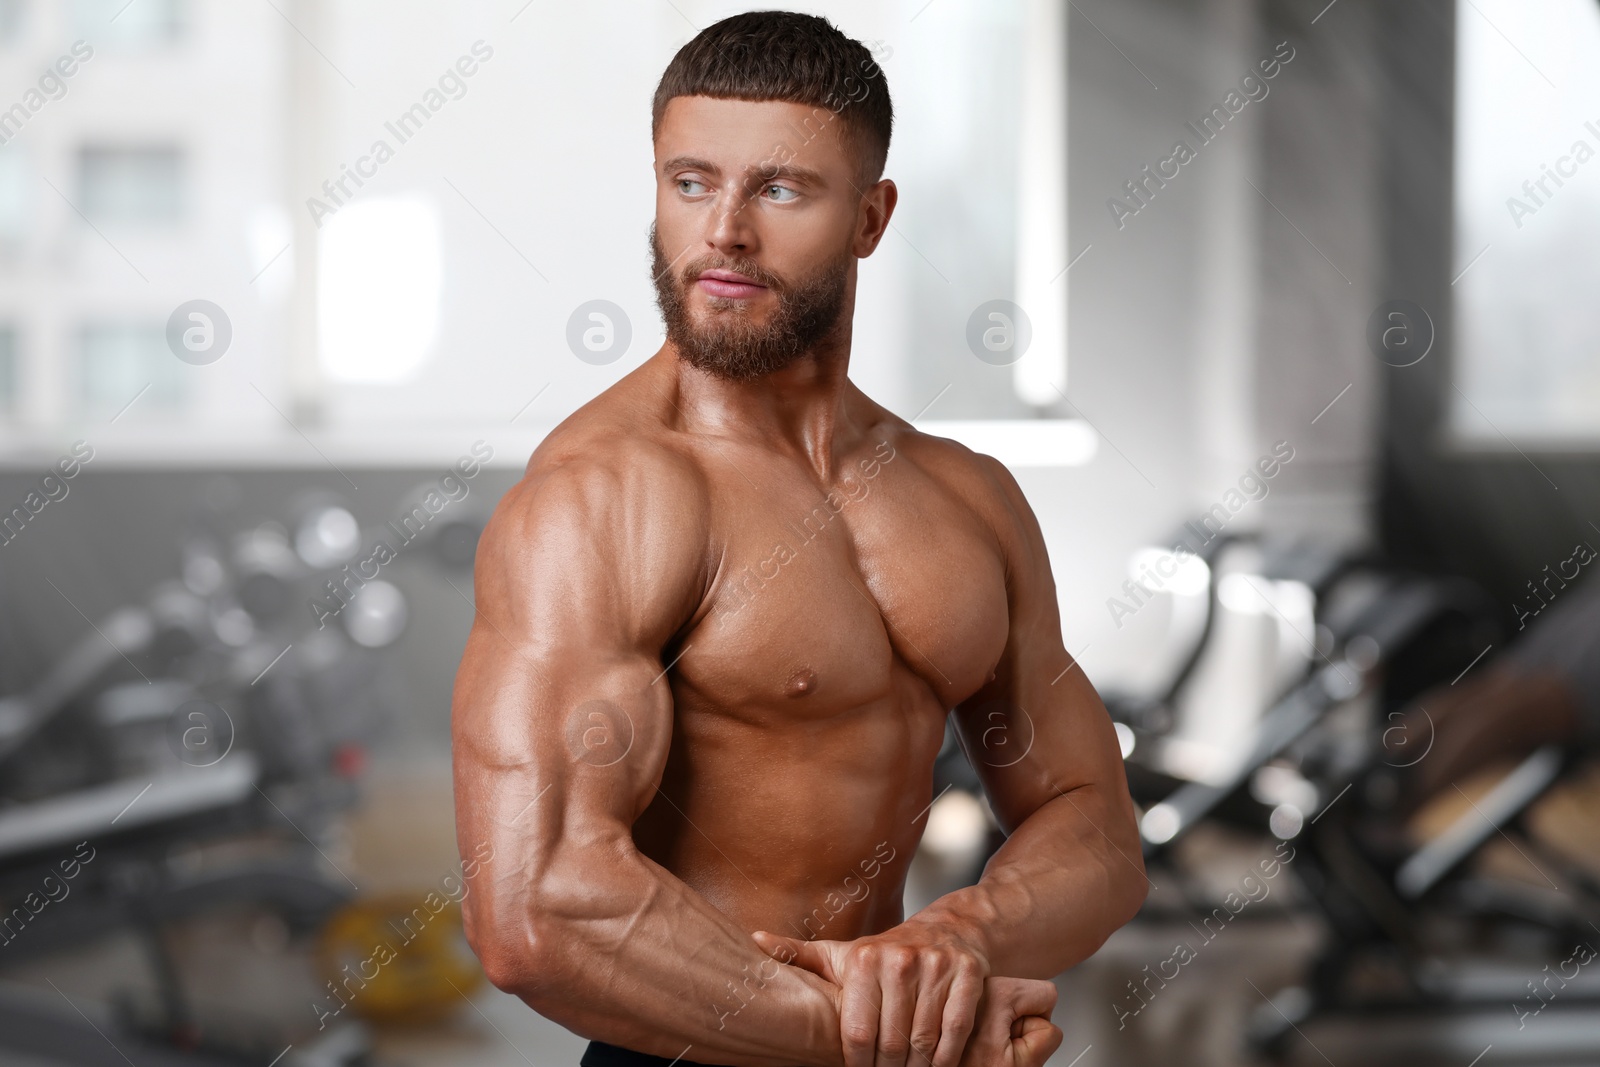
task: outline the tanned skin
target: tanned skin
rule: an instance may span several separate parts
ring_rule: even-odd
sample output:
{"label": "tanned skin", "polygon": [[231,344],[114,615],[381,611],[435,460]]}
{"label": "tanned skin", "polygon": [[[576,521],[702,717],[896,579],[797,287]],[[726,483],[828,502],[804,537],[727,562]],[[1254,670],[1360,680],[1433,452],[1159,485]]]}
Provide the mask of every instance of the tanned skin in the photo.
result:
{"label": "tanned skin", "polygon": [[[656,139],[657,237],[695,328],[731,323],[756,331],[776,313],[780,294],[764,287],[738,299],[709,295],[701,271],[753,263],[779,291],[849,254],[841,313],[823,338],[783,368],[742,381],[688,364],[672,341],[550,433],[487,525],[476,560],[476,616],[455,686],[453,725],[458,842],[464,857],[493,849],[464,902],[467,935],[493,983],[578,1034],[660,1056],[731,1065],[1039,1065],[1060,1043],[1050,979],[1088,956],[1141,906],[1148,886],[1117,742],[1103,704],[1063,647],[1054,583],[1039,526],[1016,483],[1000,462],[916,429],[869,399],[847,379],[857,265],[884,237],[897,197],[890,180],[861,187],[859,149],[837,120],[818,129],[812,107],[682,96],[670,101]],[[901,891],[932,797],[932,768],[951,712],[997,818],[1009,835],[979,880],[905,919]]]}

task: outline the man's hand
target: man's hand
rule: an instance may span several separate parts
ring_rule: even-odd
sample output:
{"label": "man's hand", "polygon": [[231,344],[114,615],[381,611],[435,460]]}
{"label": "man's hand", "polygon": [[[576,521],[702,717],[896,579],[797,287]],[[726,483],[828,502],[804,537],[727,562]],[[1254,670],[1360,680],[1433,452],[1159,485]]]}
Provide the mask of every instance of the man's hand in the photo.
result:
{"label": "man's hand", "polygon": [[846,1067],[958,1067],[976,1021],[990,968],[985,954],[953,927],[931,922],[906,922],[885,932],[851,941],[803,941],[758,930],[753,937],[768,954],[814,973],[841,988],[840,1031]]}
{"label": "man's hand", "polygon": [[959,1062],[961,1067],[1041,1067],[1062,1042],[1064,1033],[1049,1021],[1057,999],[1057,988],[1049,981],[991,976],[985,983],[985,994],[978,1013],[977,1023]]}

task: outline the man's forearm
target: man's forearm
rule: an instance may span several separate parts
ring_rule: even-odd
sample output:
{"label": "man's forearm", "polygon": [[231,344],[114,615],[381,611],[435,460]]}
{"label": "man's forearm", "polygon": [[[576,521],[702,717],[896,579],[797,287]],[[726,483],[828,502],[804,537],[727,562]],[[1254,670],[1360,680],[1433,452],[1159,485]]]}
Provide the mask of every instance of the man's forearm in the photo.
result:
{"label": "man's forearm", "polygon": [[656,1055],[758,1067],[803,1063],[830,1066],[842,1064],[837,1003],[826,982],[796,967],[785,966],[767,956],[748,935],[672,874],[636,852],[620,863],[611,851],[604,857],[574,857],[565,868],[576,873],[547,876],[535,897],[534,944],[526,948],[527,973],[503,984],[541,1014],[585,1036]]}
{"label": "man's forearm", "polygon": [[1041,806],[1017,828],[990,860],[978,884],[951,892],[908,919],[907,923],[932,923],[952,929],[988,960],[991,975],[1050,979],[1093,954],[1110,934],[1133,916],[1144,899],[1147,885],[1137,838],[1125,840],[1127,817],[1090,786],[1063,794]]}

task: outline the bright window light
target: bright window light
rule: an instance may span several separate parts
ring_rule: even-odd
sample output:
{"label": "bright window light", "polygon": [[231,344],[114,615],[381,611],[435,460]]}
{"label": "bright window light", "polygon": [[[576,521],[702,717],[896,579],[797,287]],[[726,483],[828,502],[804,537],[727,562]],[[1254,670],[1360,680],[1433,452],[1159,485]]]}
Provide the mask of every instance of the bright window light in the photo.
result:
{"label": "bright window light", "polygon": [[976,451],[989,455],[1011,468],[1069,467],[1086,465],[1096,454],[1099,439],[1093,430],[1079,419],[997,419],[993,420],[921,420],[917,427],[924,432],[953,439]]}
{"label": "bright window light", "polygon": [[1502,447],[1507,441],[1592,449],[1600,442],[1600,360],[1595,359],[1595,339],[1600,327],[1600,255],[1600,113],[1594,106],[1600,95],[1600,6],[1592,0],[1460,0],[1457,12],[1454,223],[1455,245],[1450,275],[1455,324],[1451,385],[1444,394],[1455,436],[1464,443]]}
{"label": "bright window light", "polygon": [[276,302],[289,297],[294,277],[294,257],[292,249],[292,223],[287,211],[278,204],[260,204],[250,211],[247,217],[245,234],[250,268],[256,275],[255,285],[266,300]]}
{"label": "bright window light", "polygon": [[440,222],[436,208],[424,199],[408,197],[370,200],[348,204],[327,219],[319,235],[318,316],[319,355],[324,372],[336,382],[391,383],[410,379],[428,357],[437,333],[442,276]]}

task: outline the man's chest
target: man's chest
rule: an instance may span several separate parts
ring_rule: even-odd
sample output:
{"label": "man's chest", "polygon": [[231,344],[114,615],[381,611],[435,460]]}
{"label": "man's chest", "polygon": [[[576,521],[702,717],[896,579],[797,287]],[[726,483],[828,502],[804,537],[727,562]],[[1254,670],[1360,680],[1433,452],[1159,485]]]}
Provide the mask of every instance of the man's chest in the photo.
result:
{"label": "man's chest", "polygon": [[722,504],[724,553],[704,616],[682,644],[679,677],[723,707],[785,707],[802,716],[823,718],[894,695],[895,686],[926,683],[946,708],[974,693],[988,678],[1007,641],[1008,618],[1004,563],[994,537],[971,509],[890,449],[858,467],[827,492],[770,470],[736,488]]}

